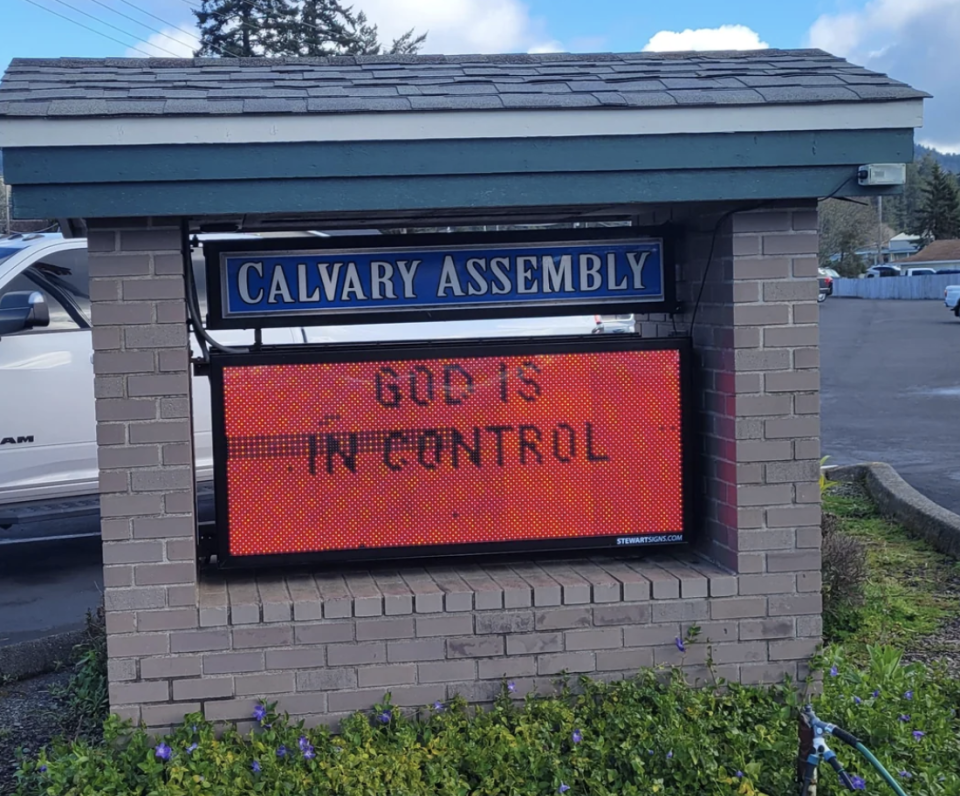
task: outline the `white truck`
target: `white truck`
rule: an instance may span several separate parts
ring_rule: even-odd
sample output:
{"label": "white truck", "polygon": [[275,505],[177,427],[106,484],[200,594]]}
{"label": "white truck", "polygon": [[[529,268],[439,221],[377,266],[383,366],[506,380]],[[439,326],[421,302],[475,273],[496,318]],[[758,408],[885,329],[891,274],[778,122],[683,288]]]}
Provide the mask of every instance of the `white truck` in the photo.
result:
{"label": "white truck", "polygon": [[960,285],[952,285],[946,287],[944,291],[944,299],[945,305],[948,309],[952,310],[957,317],[960,318]]}
{"label": "white truck", "polygon": [[[16,521],[17,507],[38,501],[57,501],[74,496],[95,496],[98,490],[98,474],[92,340],[86,239],[65,239],[57,234],[0,237],[0,544],[6,515],[7,528]],[[263,343],[296,345],[344,342],[570,334],[633,331],[633,316],[584,316],[574,317],[267,329],[263,331]],[[212,480],[211,408],[207,377],[193,378],[195,455],[199,482]],[[192,256],[202,316],[206,313],[206,282],[201,248]],[[253,332],[239,330],[213,332],[214,340],[227,346],[253,343]]]}

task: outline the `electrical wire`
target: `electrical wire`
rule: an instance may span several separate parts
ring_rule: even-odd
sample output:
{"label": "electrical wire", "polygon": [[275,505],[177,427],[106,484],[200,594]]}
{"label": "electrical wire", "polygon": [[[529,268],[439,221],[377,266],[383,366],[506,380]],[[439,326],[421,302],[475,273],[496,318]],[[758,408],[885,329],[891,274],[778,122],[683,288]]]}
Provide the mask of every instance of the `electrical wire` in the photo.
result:
{"label": "electrical wire", "polygon": [[[144,56],[151,57],[150,54],[134,45],[131,45],[103,32],[96,29],[45,6],[34,0],[24,0],[26,2],[89,31],[99,35],[123,46],[143,54]],[[124,34],[135,38],[130,33]]]}
{"label": "electrical wire", "polygon": [[[127,36],[137,39],[136,36],[121,28],[103,20],[66,2],[66,0],[56,0],[54,1],[74,11],[90,18]],[[168,49],[159,45],[151,45],[174,57],[181,57],[174,53]],[[134,48],[141,52],[145,52],[138,48]],[[144,53],[146,56],[150,54]]]}
{"label": "electrical wire", "polygon": [[[192,36],[196,36],[196,33],[173,24],[127,0],[118,0],[122,3],[166,25],[170,28],[174,29]],[[216,50],[222,54],[229,57],[238,57],[233,54],[215,45],[210,45]],[[134,19],[135,22],[176,41],[165,33],[150,27]],[[111,9],[117,13],[125,16],[115,9]],[[99,4],[104,5],[98,0],[93,0]],[[132,17],[126,17],[132,19]]]}
{"label": "electrical wire", "polygon": [[[90,0],[94,3],[157,34],[166,38],[178,44],[184,43],[162,30],[141,21],[130,15],[116,9],[101,0]],[[185,31],[175,26],[169,26],[189,35],[193,35],[189,31]],[[126,3],[135,9],[141,10],[131,3]],[[126,0],[121,1],[126,2]]]}

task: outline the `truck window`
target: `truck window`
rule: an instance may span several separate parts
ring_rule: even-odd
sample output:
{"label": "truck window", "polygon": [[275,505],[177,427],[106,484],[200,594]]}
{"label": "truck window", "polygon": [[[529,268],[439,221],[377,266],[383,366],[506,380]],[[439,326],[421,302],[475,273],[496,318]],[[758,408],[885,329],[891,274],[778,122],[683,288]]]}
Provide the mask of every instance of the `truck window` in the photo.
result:
{"label": "truck window", "polygon": [[76,248],[46,255],[28,270],[36,270],[49,285],[63,293],[65,299],[75,306],[86,323],[90,324],[89,268],[86,248]]}
{"label": "truck window", "polygon": [[10,292],[25,291],[38,291],[43,294],[49,309],[50,321],[49,325],[45,327],[39,327],[18,333],[19,334],[40,334],[59,331],[74,331],[82,328],[76,317],[76,309],[71,314],[53,294],[51,290],[41,284],[39,279],[30,279],[32,267],[15,277],[0,290],[0,296]]}

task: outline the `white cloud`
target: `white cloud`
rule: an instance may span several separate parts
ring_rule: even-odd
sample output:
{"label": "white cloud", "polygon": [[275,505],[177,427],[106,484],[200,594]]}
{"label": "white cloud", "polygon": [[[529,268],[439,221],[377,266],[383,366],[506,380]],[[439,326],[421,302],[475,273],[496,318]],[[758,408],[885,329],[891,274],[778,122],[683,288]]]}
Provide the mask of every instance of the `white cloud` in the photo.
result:
{"label": "white cloud", "polygon": [[146,53],[153,57],[163,58],[176,57],[190,58],[199,47],[199,40],[190,22],[185,22],[177,28],[172,27],[164,29],[162,34],[157,32],[144,41],[140,42],[136,45],[137,49],[129,48],[126,53],[126,57],[142,57]]}
{"label": "white cloud", "polygon": [[362,8],[370,21],[378,26],[381,40],[388,44],[412,27],[419,33],[427,32],[428,36],[422,52],[456,54],[519,52],[550,52],[562,49],[561,45],[548,35],[543,22],[532,17],[526,5],[518,0],[364,0],[356,6]]}
{"label": "white cloud", "polygon": [[723,25],[717,28],[687,29],[681,32],[663,30],[656,33],[644,47],[644,51],[679,52],[685,51],[724,50],[743,50],[766,49],[769,45],[761,40],[759,34],[744,25]]}
{"label": "white cloud", "polygon": [[925,101],[925,126],[917,139],[934,142],[951,149],[960,149],[960,96],[955,89],[955,76],[960,70],[960,0],[871,0],[858,11],[823,15],[814,22],[808,34],[809,44],[876,71],[884,73],[934,95],[934,99]]}

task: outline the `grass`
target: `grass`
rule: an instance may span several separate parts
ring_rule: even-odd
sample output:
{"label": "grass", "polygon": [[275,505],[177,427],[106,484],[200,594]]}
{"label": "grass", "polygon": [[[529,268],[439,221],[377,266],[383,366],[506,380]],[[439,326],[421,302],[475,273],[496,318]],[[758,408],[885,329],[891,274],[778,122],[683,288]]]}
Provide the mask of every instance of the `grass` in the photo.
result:
{"label": "grass", "polygon": [[829,640],[843,643],[849,654],[860,656],[869,644],[886,644],[910,650],[960,612],[960,563],[935,551],[924,541],[911,536],[906,529],[883,518],[866,495],[828,490],[823,496],[823,509],[839,517],[843,532],[864,542],[867,548],[868,574],[864,605],[849,622],[833,623],[824,629]]}

